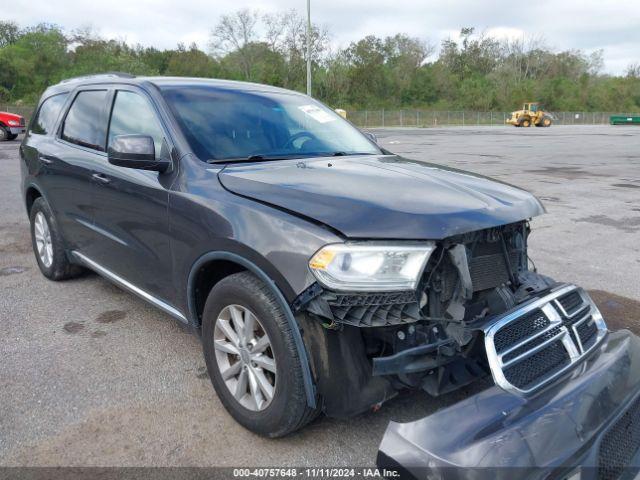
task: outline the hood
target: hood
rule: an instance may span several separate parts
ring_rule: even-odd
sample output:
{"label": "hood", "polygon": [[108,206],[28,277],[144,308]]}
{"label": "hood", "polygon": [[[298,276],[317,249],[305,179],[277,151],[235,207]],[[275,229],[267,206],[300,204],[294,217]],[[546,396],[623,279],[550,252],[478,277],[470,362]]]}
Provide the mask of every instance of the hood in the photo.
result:
{"label": "hood", "polygon": [[4,112],[0,111],[0,117],[3,117],[7,119],[16,120],[20,121],[23,117],[20,115],[7,112]]}
{"label": "hood", "polygon": [[386,239],[440,239],[458,234],[519,221],[544,213],[544,208],[533,195],[519,188],[478,175],[433,164],[405,159],[394,155],[318,158],[229,165],[219,173],[219,178],[224,187],[232,192],[294,212],[330,226],[349,238]]}

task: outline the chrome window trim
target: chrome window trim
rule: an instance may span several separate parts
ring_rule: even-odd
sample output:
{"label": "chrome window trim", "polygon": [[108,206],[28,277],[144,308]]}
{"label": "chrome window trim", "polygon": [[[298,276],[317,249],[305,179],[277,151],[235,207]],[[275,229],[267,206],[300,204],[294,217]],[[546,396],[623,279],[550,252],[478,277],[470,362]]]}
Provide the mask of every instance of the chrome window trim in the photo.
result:
{"label": "chrome window trim", "polygon": [[70,253],[85,266],[90,269],[123,288],[134,294],[168,314],[184,323],[188,323],[187,318],[176,308],[138,287],[79,252],[74,250]]}
{"label": "chrome window trim", "polygon": [[[503,389],[516,394],[525,395],[533,393],[569,371],[590,352],[598,346],[607,333],[607,328],[601,314],[593,302],[583,289],[574,285],[562,285],[546,295],[504,314],[484,330],[485,346],[490,369],[495,383]],[[535,385],[527,389],[520,389],[507,380],[503,370],[514,365],[548,346],[553,343],[559,341],[563,344],[569,358],[569,363],[561,369],[541,378]],[[549,319],[549,325],[504,350],[498,354],[495,346],[494,337],[504,327],[536,309],[540,309]],[[586,351],[583,346],[577,328],[580,324],[593,320],[597,329],[596,340]],[[558,334],[514,358],[507,361],[502,361],[505,356],[557,327],[560,327]],[[584,304],[570,316],[566,314],[558,299],[574,290],[578,292]],[[587,306],[591,307],[588,312],[576,322],[575,318]],[[575,323],[568,326],[564,324],[562,315]],[[570,327],[576,341],[571,338]]]}

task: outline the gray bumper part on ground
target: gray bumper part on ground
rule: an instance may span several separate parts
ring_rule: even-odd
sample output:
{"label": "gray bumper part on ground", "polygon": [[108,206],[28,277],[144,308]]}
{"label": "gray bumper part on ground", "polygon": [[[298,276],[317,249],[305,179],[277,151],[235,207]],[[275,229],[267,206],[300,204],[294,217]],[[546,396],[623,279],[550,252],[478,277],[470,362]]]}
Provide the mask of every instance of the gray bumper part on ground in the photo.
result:
{"label": "gray bumper part on ground", "polygon": [[380,467],[397,468],[408,477],[449,479],[468,478],[522,478],[531,479],[546,478],[551,474],[560,478],[573,473],[578,466],[581,470],[581,480],[596,478],[610,479],[635,475],[634,468],[638,463],[637,449],[640,442],[640,339],[625,329],[606,336],[600,345],[567,376],[534,396],[524,397],[509,393],[495,386],[420,420],[402,424],[390,422],[380,446],[377,461]]}

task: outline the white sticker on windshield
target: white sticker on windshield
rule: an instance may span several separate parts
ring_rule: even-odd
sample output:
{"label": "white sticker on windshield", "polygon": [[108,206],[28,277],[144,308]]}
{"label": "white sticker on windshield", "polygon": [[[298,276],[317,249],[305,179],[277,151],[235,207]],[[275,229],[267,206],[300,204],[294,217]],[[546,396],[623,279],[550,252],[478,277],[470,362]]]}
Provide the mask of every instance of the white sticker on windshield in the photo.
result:
{"label": "white sticker on windshield", "polygon": [[335,121],[336,117],[318,107],[318,106],[310,104],[297,107],[306,114],[315,120],[320,123],[325,123]]}

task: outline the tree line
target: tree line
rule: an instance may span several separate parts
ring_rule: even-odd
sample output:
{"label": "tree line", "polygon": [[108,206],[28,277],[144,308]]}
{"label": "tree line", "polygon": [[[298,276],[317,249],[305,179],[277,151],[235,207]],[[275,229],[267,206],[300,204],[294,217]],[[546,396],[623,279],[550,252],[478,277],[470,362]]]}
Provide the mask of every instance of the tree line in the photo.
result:
{"label": "tree line", "polygon": [[[540,101],[551,111],[640,111],[640,64],[630,65],[625,75],[614,76],[603,74],[603,51],[587,54],[581,50],[552,51],[541,38],[531,36],[516,40],[499,39],[470,28],[462,28],[458,40],[446,39],[438,47],[427,40],[400,33],[382,38],[371,34],[340,49],[332,48],[331,33],[325,28],[314,24],[312,32],[313,95],[331,106],[349,109],[400,108],[453,109],[511,111],[526,101]],[[206,52],[194,44],[167,50],[128,44],[121,40],[103,38],[90,30],[67,32],[56,25],[42,24],[23,28],[12,22],[0,22],[0,101],[33,104],[47,86],[66,78],[100,72],[119,71],[140,75],[194,76],[252,81],[304,91],[306,82],[306,20],[294,11],[263,15],[254,10],[244,9],[221,17],[212,30]]]}

